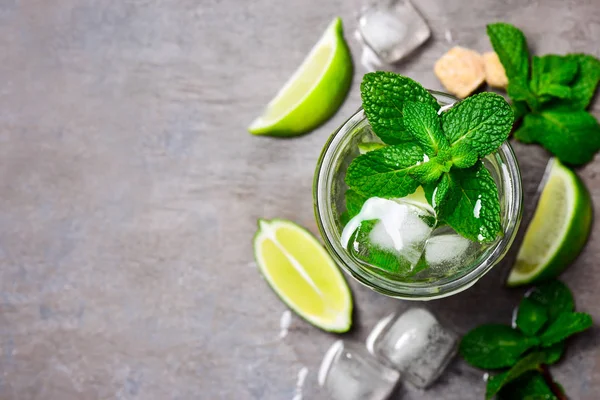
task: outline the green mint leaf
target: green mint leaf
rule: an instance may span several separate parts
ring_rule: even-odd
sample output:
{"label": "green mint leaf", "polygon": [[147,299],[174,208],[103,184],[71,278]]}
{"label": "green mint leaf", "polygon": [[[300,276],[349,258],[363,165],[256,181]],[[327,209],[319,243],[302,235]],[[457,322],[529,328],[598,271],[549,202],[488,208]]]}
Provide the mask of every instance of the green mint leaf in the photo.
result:
{"label": "green mint leaf", "polygon": [[536,371],[532,371],[525,374],[521,377],[510,383],[501,390],[498,397],[502,400],[556,400],[556,398],[540,373]]}
{"label": "green mint leaf", "polygon": [[570,85],[572,92],[572,96],[567,100],[560,101],[559,104],[574,110],[584,110],[590,103],[593,97],[600,78],[600,60],[591,55],[583,54],[568,54],[566,58],[577,62],[579,66],[577,74]]}
{"label": "green mint leaf", "polygon": [[427,162],[426,162],[416,166],[410,173],[417,181],[423,184],[437,182],[442,174],[449,171],[451,167],[451,162],[445,163],[441,162],[437,157],[435,157]]}
{"label": "green mint leaf", "polygon": [[529,299],[538,303],[546,308],[548,313],[549,322],[554,322],[560,314],[573,312],[575,308],[573,296],[569,288],[565,284],[558,280],[553,280],[542,284],[532,289],[528,296]]}
{"label": "green mint leaf", "polygon": [[540,350],[546,354],[546,359],[545,364],[551,365],[559,361],[564,353],[565,347],[565,341],[559,342],[549,347]]}
{"label": "green mint leaf", "polygon": [[437,218],[442,221],[450,214],[454,211],[461,198],[461,189],[457,182],[453,181],[453,176],[449,173],[444,173],[438,183],[423,185],[425,196],[428,201],[435,210]]}
{"label": "green mint leaf", "polygon": [[340,221],[343,227],[344,226],[350,221],[350,218],[348,211],[343,211],[339,216]]}
{"label": "green mint leaf", "polygon": [[513,101],[524,101],[529,102],[534,95],[531,91],[526,82],[514,79],[510,81],[507,87],[507,93]]}
{"label": "green mint leaf", "polygon": [[430,105],[422,103],[406,102],[403,107],[404,123],[406,130],[423,149],[428,156],[433,157],[437,155],[439,149],[443,149],[449,146],[448,141],[442,130],[439,117],[436,109]]}
{"label": "green mint leaf", "polygon": [[514,79],[509,82],[507,89],[507,93],[510,98],[515,102],[524,102],[527,106],[533,110],[538,110],[540,107],[540,102],[536,95],[531,91],[526,82],[518,79]]}
{"label": "green mint leaf", "polygon": [[542,95],[545,88],[554,84],[568,86],[574,79],[579,68],[578,62],[572,58],[566,56],[562,56],[549,54],[541,57],[535,56],[532,59],[532,73],[530,85],[532,91],[538,95]]}
{"label": "green mint leaf", "polygon": [[474,158],[469,158],[467,154],[473,154],[481,158],[495,151],[507,139],[512,127],[514,115],[510,106],[503,97],[494,93],[482,93],[467,98],[442,114],[442,128],[451,144],[451,149],[454,165],[459,168],[467,168],[473,165]]}
{"label": "green mint leaf", "polygon": [[570,87],[564,85],[558,84],[549,84],[549,85],[542,87],[538,93],[539,96],[541,96],[540,99],[544,102],[549,100],[553,97],[561,99],[568,99],[572,97],[572,91]]}
{"label": "green mint leaf", "polygon": [[442,174],[449,172],[452,166],[451,154],[447,148],[443,148],[438,151],[438,156],[432,158],[424,157],[424,162],[415,166],[411,173],[420,183],[425,184],[433,183],[437,182]]}
{"label": "green mint leaf", "polygon": [[348,189],[345,194],[346,207],[348,214],[348,220],[352,218],[358,214],[362,208],[364,204],[368,199],[368,197],[361,194],[351,189]]}
{"label": "green mint leaf", "polygon": [[562,313],[557,318],[540,337],[541,344],[546,347],[551,346],[563,340],[572,335],[583,331],[591,327],[593,323],[591,316],[588,313],[573,312],[569,313]]}
{"label": "green mint leaf", "polygon": [[466,238],[478,242],[492,242],[502,231],[500,215],[500,207],[497,187],[492,177],[480,160],[474,166],[468,169],[452,169],[450,173],[451,183],[456,186],[452,191],[459,194],[458,200],[452,200],[456,203],[453,209],[444,219],[453,229]]}
{"label": "green mint leaf", "polygon": [[572,111],[561,109],[550,109],[542,112],[529,114],[525,116],[522,127],[515,134],[516,138],[527,143],[539,143],[563,162],[572,165],[581,165],[589,162],[600,148],[600,126],[595,118],[584,110]]}
{"label": "green mint leaf", "polygon": [[502,23],[495,23],[487,26],[487,32],[494,50],[497,54],[505,70],[509,81],[515,79],[520,79],[524,81],[528,81],[529,75],[529,54],[526,40],[524,34],[518,29],[510,24]]}
{"label": "green mint leaf", "polygon": [[515,121],[520,119],[530,112],[530,109],[527,103],[523,101],[514,101],[513,99],[512,106],[511,104],[514,113],[515,119]]}
{"label": "green mint leaf", "polygon": [[539,332],[542,327],[544,326],[548,319],[548,313],[546,307],[526,297],[527,298],[522,299],[517,312],[516,323],[517,326],[525,335],[532,336]]}
{"label": "green mint leaf", "polygon": [[541,364],[545,363],[546,359],[546,355],[541,352],[535,352],[526,356],[520,360],[509,370],[503,373],[493,376],[488,379],[486,390],[486,399],[490,399],[496,395],[505,385],[519,378],[528,372],[539,370]]}
{"label": "green mint leaf", "polygon": [[424,158],[423,150],[418,145],[411,143],[406,143],[402,145],[387,146],[378,150],[371,151],[354,159],[349,166],[346,175],[346,182],[350,188],[363,195],[369,197],[376,196],[384,198],[400,198],[412,193],[418,188],[419,182],[410,174],[418,164],[423,162]]}
{"label": "green mint leaf", "polygon": [[412,141],[412,136],[405,131],[403,108],[406,102],[414,102],[426,104],[432,107],[437,111],[440,107],[436,99],[422,86],[410,78],[390,72],[372,72],[364,75],[361,87],[361,92],[363,107],[372,128],[382,141],[388,144],[397,144]]}
{"label": "green mint leaf", "polygon": [[526,337],[518,331],[506,325],[494,324],[486,324],[473,329],[464,336],[460,344],[459,351],[461,355],[467,362],[473,366],[484,369],[493,369],[509,367],[515,364],[523,353],[540,342],[534,337]]}

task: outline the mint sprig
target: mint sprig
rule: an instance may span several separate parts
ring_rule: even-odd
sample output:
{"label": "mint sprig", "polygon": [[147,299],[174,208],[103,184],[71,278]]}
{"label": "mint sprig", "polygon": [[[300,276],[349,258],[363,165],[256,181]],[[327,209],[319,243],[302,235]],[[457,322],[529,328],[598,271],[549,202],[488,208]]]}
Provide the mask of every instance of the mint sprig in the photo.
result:
{"label": "mint sprig", "polygon": [[361,88],[364,110],[374,131],[388,146],[368,152],[354,159],[348,168],[346,175],[346,182],[352,191],[366,197],[401,198],[413,193],[419,186],[423,186],[429,201],[436,212],[438,220],[449,225],[466,238],[478,242],[492,242],[501,233],[500,208],[496,184],[487,170],[479,160],[496,150],[507,138],[512,127],[513,112],[509,104],[499,95],[492,93],[482,93],[464,100],[445,112],[438,113],[440,107],[435,98],[420,85],[409,78],[389,72],[377,72],[365,74]]}
{"label": "mint sprig", "polygon": [[496,395],[501,399],[525,398],[515,395],[522,392],[522,396],[548,393],[555,398],[565,398],[560,387],[551,377],[547,366],[556,363],[563,356],[566,338],[592,327],[592,319],[588,313],[573,312],[574,306],[572,294],[562,282],[555,280],[534,288],[522,301],[517,312],[516,328],[499,324],[486,324],[478,327],[467,333],[461,341],[459,352],[468,363],[478,368],[493,369],[510,367],[510,369],[491,377],[487,382],[486,398],[489,399]]}
{"label": "mint sprig", "polygon": [[591,55],[579,54],[533,56],[531,60],[524,34],[516,27],[503,23],[489,24],[487,30],[491,43],[505,69],[509,81],[507,92],[512,101],[517,120],[524,118],[522,126],[514,133],[517,139],[526,143],[539,143],[563,162],[574,165],[581,165],[589,162],[600,148],[600,126],[594,117],[584,110],[589,106],[600,80],[600,60]]}

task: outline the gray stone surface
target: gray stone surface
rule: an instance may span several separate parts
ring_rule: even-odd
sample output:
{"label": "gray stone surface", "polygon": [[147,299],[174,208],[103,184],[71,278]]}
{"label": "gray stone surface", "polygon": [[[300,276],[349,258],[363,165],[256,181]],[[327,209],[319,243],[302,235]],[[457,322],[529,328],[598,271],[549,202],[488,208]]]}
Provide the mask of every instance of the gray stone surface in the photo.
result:
{"label": "gray stone surface", "polygon": [[[218,0],[0,0],[0,398],[4,400],[137,399],[293,399],[298,371],[305,366],[310,370],[304,389],[304,399],[327,399],[316,385],[316,370],[323,351],[338,337],[316,329],[294,316],[288,337],[279,341],[279,318],[285,308],[252,266],[251,240],[259,217],[290,218],[316,232],[311,199],[312,174],[319,152],[329,134],[359,105],[360,65],[349,97],[336,117],[309,135],[289,141],[250,136],[244,129],[292,73],[334,15],[342,15],[355,60],[359,59],[358,45],[351,37],[361,0],[222,1]],[[522,26],[537,52],[586,51],[600,56],[600,7],[597,1],[509,1],[423,0],[417,4],[433,28],[433,40],[397,70],[436,90],[441,88],[432,71],[433,62],[450,46],[444,38],[448,29],[456,43],[483,51],[489,49],[484,24],[501,19]],[[522,291],[508,291],[500,286],[511,257],[467,292],[426,305],[461,333],[484,321],[506,322]],[[571,341],[565,362],[552,369],[572,399],[596,399],[600,388],[599,332],[596,328]],[[600,320],[600,224],[596,224],[587,250],[563,277],[576,292],[577,306]],[[480,372],[458,363],[427,393],[403,388],[405,399],[482,399],[484,388]],[[407,308],[409,303],[383,297],[351,282],[356,302],[355,329],[343,338],[362,341],[376,320],[392,310]],[[548,156],[542,149],[515,144],[525,178],[527,208],[531,211],[537,182]],[[599,160],[579,171],[600,205]]]}

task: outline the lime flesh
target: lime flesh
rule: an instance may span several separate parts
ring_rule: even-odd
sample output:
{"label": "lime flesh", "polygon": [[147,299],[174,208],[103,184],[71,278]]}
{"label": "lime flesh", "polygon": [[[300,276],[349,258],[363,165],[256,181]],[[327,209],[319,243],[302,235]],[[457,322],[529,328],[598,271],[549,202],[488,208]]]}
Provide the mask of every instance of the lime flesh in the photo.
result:
{"label": "lime flesh", "polygon": [[561,164],[557,159],[552,159],[548,168],[546,182],[532,220],[527,230],[515,264],[509,275],[507,282],[507,286],[518,286],[541,281],[556,277],[575,260],[582,250],[588,238],[592,221],[592,204],[590,196],[584,184],[575,172]]}
{"label": "lime flesh", "polygon": [[346,96],[351,84],[353,69],[351,54],[343,36],[342,20],[337,17],[329,26],[321,38],[308,55],[302,64],[269,104],[263,114],[251,123],[248,131],[256,135],[287,136],[296,136],[307,132],[326,121],[338,110]]}
{"label": "lime flesh", "polygon": [[286,304],[299,315],[314,325],[327,331],[340,332],[348,331],[351,325],[352,303],[351,294],[343,275],[320,243],[307,231],[291,221],[276,219],[268,221],[259,219],[259,229],[254,238],[254,251],[258,267],[271,287]]}

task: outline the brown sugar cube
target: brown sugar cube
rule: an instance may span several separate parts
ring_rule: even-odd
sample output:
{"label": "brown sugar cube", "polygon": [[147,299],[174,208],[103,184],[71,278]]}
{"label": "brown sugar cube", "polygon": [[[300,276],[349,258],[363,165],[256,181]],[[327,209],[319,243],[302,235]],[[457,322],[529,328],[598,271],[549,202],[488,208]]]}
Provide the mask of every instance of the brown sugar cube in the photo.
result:
{"label": "brown sugar cube", "polygon": [[434,72],[445,88],[451,93],[460,98],[465,98],[481,85],[485,79],[485,74],[482,55],[472,50],[457,46],[451,49],[438,60],[434,67]]}
{"label": "brown sugar cube", "polygon": [[501,63],[498,56],[495,52],[487,52],[483,54],[484,68],[487,82],[490,86],[498,88],[506,88],[508,84],[508,79],[505,72],[504,68]]}

